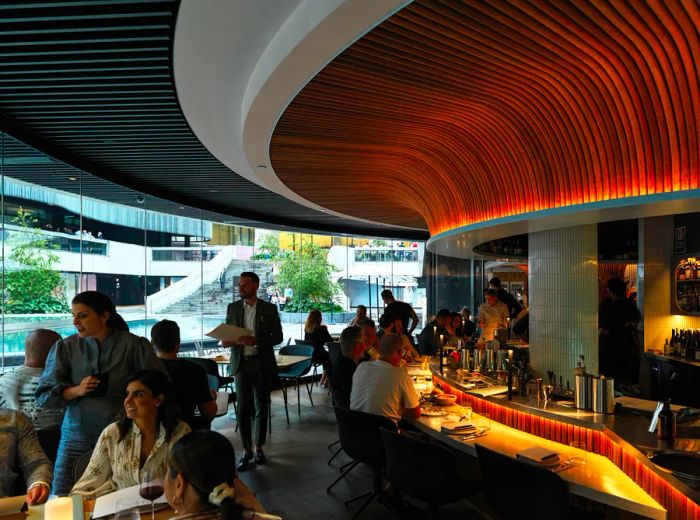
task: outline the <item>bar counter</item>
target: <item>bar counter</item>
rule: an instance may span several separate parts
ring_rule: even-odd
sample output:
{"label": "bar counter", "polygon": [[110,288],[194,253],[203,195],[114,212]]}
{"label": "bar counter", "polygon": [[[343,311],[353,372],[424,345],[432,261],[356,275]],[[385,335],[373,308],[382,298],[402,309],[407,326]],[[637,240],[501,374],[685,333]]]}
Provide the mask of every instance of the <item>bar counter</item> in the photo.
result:
{"label": "bar counter", "polygon": [[[474,440],[464,441],[440,432],[441,418],[423,417],[414,422],[418,428],[448,445],[476,457],[474,444],[478,443],[511,456],[521,449],[537,444],[565,454],[569,451],[569,442],[585,441],[588,452],[587,465],[570,468],[558,474],[569,483],[572,494],[645,517],[700,520],[700,493],[667,471],[658,467],[648,459],[647,452],[668,450],[700,451],[700,439],[680,438],[672,443],[658,441],[655,435],[648,432],[649,417],[629,414],[605,415],[558,405],[553,402],[539,402],[534,398],[514,396],[512,401],[506,400],[506,395],[490,391],[468,389],[460,383],[455,371],[444,369],[442,375],[436,362],[431,367],[434,385],[446,393],[456,395],[458,404],[469,404],[476,413],[488,413],[492,420],[492,429],[487,435]],[[700,420],[697,426],[679,428],[679,433],[700,430]]]}

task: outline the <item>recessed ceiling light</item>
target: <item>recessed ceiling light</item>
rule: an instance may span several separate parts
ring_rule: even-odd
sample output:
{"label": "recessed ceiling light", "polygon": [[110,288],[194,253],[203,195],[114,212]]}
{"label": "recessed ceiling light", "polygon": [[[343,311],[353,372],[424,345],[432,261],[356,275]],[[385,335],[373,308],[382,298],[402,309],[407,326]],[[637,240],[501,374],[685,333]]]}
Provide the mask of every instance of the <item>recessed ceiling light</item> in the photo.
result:
{"label": "recessed ceiling light", "polygon": [[183,210],[186,208],[183,206],[179,206],[180,211],[181,210]]}
{"label": "recessed ceiling light", "polygon": [[209,189],[208,191],[212,193],[215,193],[219,191],[216,189]]}
{"label": "recessed ceiling light", "polygon": [[72,181],[76,181],[78,179],[75,177],[68,177],[68,179]]}
{"label": "recessed ceiling light", "polygon": [[265,165],[257,165],[257,168],[265,169],[268,167]]}

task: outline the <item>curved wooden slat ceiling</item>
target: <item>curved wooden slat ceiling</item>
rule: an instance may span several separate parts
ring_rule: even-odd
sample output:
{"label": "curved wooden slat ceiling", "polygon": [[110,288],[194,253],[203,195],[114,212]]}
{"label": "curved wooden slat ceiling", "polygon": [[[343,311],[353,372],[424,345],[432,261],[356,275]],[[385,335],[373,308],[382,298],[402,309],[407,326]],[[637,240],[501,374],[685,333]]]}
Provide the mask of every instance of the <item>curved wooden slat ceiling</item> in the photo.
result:
{"label": "curved wooden slat ceiling", "polygon": [[500,217],[577,204],[699,188],[700,102],[698,68],[700,61],[700,6],[692,1],[468,1],[417,0],[370,32],[328,65],[298,94],[281,118],[273,134],[270,153],[273,167],[282,181],[302,196],[336,211],[393,224],[427,227],[432,234]]}

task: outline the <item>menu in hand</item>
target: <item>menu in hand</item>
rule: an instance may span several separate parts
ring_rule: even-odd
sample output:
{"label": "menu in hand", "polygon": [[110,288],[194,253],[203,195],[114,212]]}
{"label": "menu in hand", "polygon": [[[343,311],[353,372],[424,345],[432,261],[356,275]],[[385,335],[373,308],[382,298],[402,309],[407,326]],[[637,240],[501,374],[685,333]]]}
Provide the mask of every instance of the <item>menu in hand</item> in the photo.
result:
{"label": "menu in hand", "polygon": [[254,332],[248,329],[222,323],[211,331],[204,335],[226,342],[237,342],[241,337],[254,335]]}

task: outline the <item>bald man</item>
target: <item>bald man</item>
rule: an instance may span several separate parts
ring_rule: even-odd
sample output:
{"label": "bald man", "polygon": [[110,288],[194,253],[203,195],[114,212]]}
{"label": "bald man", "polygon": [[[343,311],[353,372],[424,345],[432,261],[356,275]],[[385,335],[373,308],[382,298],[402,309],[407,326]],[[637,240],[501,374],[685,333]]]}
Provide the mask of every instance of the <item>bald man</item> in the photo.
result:
{"label": "bald man", "polygon": [[44,369],[47,357],[54,344],[61,339],[60,335],[52,330],[44,329],[36,329],[25,338],[25,360],[24,365],[11,372],[6,373],[0,377],[0,408],[4,408],[21,411],[30,418],[36,430],[47,430],[60,427],[63,416],[63,410],[37,408],[34,394]]}

